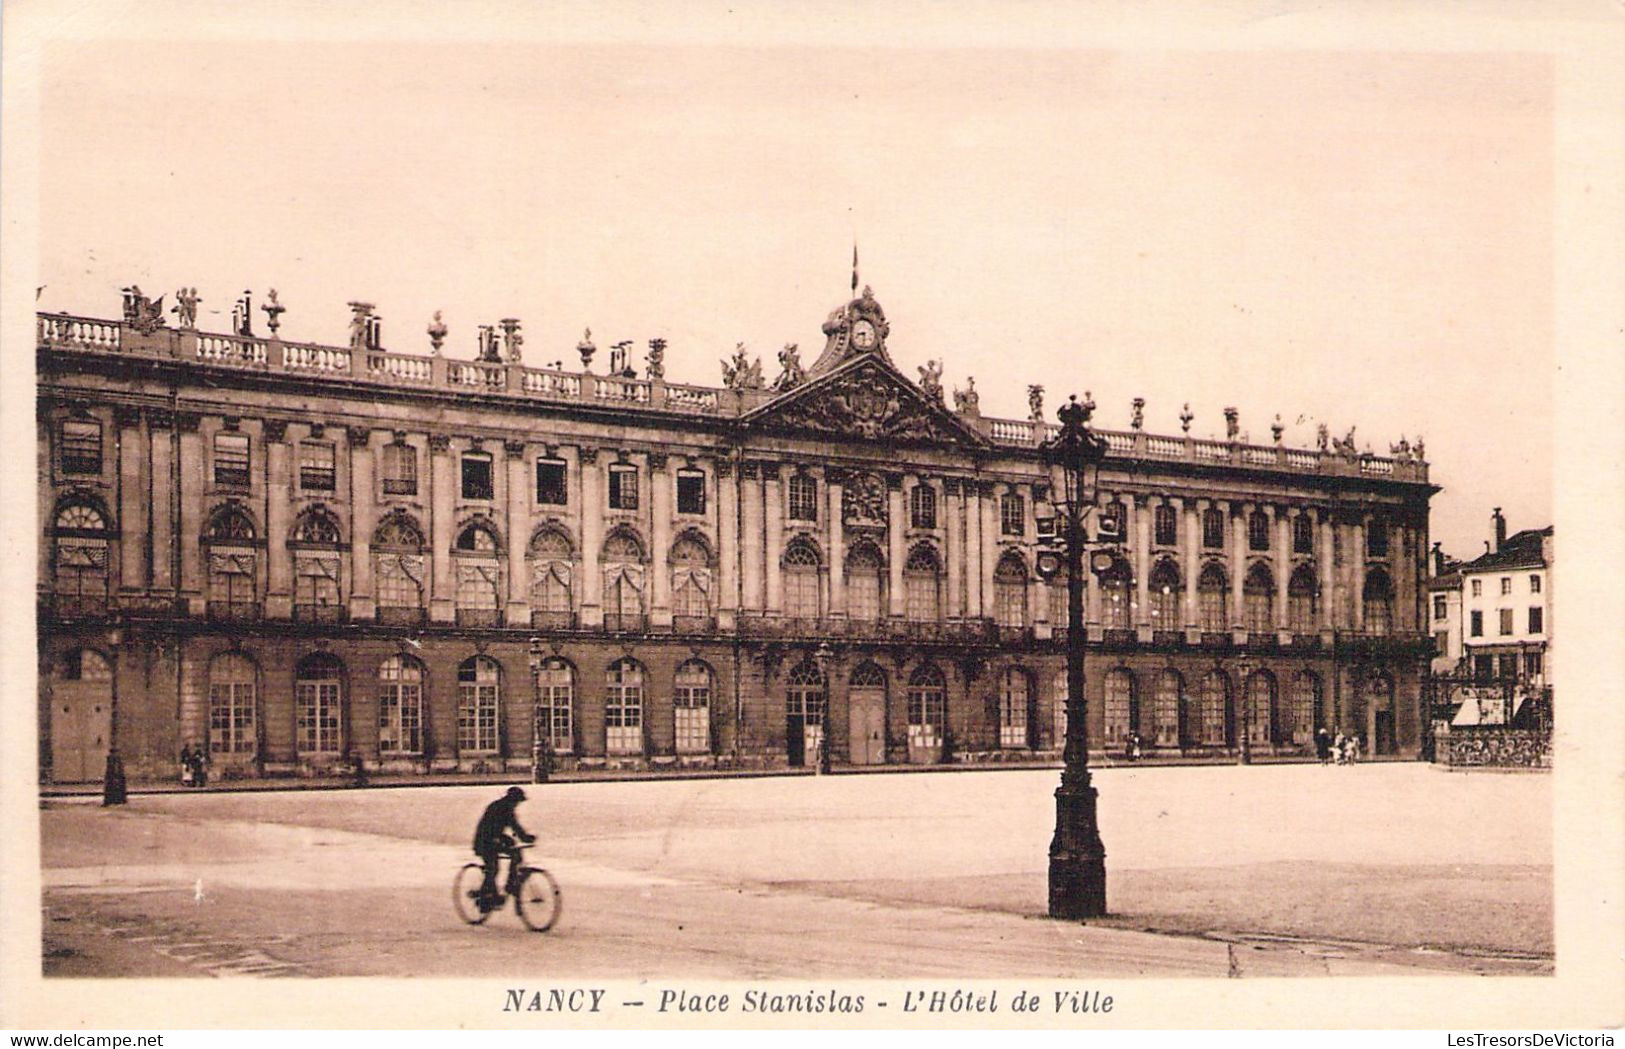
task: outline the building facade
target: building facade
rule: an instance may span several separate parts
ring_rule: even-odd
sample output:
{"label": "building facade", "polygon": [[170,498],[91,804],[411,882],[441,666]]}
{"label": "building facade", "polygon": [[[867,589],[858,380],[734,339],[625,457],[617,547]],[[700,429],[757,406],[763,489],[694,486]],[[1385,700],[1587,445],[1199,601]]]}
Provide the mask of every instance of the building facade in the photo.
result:
{"label": "building facade", "polygon": [[[218,776],[324,775],[359,766],[388,772],[525,770],[541,738],[564,768],[806,765],[824,745],[837,765],[1056,759],[1064,736],[1064,585],[1034,575],[1053,484],[1038,447],[1051,433],[1036,388],[1029,420],[983,417],[973,386],[944,399],[937,362],[911,381],[890,360],[885,314],[868,289],[824,320],[824,352],[805,370],[791,345],[773,382],[739,349],[720,388],[669,383],[658,339],[640,376],[617,344],[607,375],[590,370],[598,348],[583,338],[580,370],[526,367],[518,321],[483,328],[476,360],[443,355],[444,326],[430,325],[428,354],[388,352],[371,308],[357,302],[348,346],[285,342],[273,330],[255,336],[245,300],[230,335],[167,327],[161,307],[130,289],[121,320],[43,314],[37,319],[41,776],[58,783],[97,779],[111,745],[134,776],[168,776],[182,745],[207,745]],[[1318,726],[1364,734],[1377,753],[1415,755],[1421,742],[1420,677],[1432,650],[1425,596],[1429,485],[1420,452],[1358,453],[1351,437],[1308,450],[1245,443],[1231,411],[1224,441],[1169,436],[1145,433],[1137,401],[1132,429],[1110,433],[1090,530],[1115,557],[1086,590],[1088,732],[1093,747],[1119,750],[1133,732],[1149,754],[1233,756],[1245,739],[1254,755],[1303,753]]]}
{"label": "building facade", "polygon": [[1456,628],[1461,640],[1461,666],[1477,678],[1515,679],[1536,689],[1554,686],[1552,574],[1554,528],[1524,530],[1508,537],[1503,513],[1497,507],[1492,516],[1493,545],[1481,556],[1458,567],[1461,617]]}

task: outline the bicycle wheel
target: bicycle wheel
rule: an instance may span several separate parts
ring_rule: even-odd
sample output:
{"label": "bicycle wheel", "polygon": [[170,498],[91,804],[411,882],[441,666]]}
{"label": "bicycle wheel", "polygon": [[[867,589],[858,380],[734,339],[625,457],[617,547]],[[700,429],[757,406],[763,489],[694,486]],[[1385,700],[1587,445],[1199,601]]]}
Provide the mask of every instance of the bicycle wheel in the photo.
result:
{"label": "bicycle wheel", "polygon": [[546,932],[556,923],[562,908],[562,898],[557,882],[545,868],[523,868],[522,880],[515,896],[517,910],[524,923],[534,932]]}
{"label": "bicycle wheel", "polygon": [[463,866],[454,878],[453,895],[454,905],[459,916],[465,922],[472,925],[482,925],[490,916],[490,912],[481,910],[478,904],[478,896],[484,877],[484,868],[482,864],[472,862]]}

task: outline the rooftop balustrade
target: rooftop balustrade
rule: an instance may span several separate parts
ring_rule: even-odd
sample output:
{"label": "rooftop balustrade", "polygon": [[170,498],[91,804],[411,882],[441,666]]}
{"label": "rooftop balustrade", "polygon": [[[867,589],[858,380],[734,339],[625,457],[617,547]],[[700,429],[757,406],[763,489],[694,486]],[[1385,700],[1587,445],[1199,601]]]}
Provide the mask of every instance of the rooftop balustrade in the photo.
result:
{"label": "rooftop balustrade", "polygon": [[[44,349],[188,361],[200,367],[338,379],[405,390],[436,389],[508,396],[525,400],[589,405],[593,407],[736,418],[772,399],[772,391],[697,386],[630,377],[527,367],[517,362],[455,360],[438,355],[403,354],[370,347],[354,349],[247,336],[162,327],[142,329],[131,323],[61,314],[37,314],[37,344]],[[1324,449],[1314,450],[1185,436],[1152,435],[1137,429],[1127,431],[1097,430],[1107,443],[1110,459],[1227,465],[1306,474],[1329,474],[1423,483],[1428,479],[1427,463],[1410,452],[1391,457]],[[985,417],[973,412],[960,414],[963,421],[998,447],[1035,450],[1058,431],[1055,424]]]}

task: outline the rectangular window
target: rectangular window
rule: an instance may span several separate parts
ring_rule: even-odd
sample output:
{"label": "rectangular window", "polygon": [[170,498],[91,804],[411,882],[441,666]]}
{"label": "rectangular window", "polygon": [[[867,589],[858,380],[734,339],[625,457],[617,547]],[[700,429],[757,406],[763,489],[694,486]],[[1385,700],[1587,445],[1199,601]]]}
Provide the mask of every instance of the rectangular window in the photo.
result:
{"label": "rectangular window", "polygon": [[333,491],[336,487],[335,453],[333,445],[328,443],[305,441],[300,443],[300,488],[308,490]]}
{"label": "rectangular window", "polygon": [[568,485],[565,462],[540,460],[536,464],[537,503],[548,505],[566,505],[568,501]]}
{"label": "rectangular window", "polygon": [[494,498],[494,490],[492,464],[490,456],[482,454],[465,454],[461,460],[461,480],[462,498],[470,500],[490,500]]}
{"label": "rectangular window", "polygon": [[1433,599],[1433,618],[1437,620],[1445,619],[1447,615],[1447,600],[1445,595],[1435,595]]}
{"label": "rectangular window", "polygon": [[1002,535],[1021,536],[1025,531],[1025,502],[1021,495],[1014,493],[1007,493],[1002,498],[1000,506]]}
{"label": "rectangular window", "polygon": [[1444,657],[1448,656],[1449,646],[1449,630],[1435,632],[1435,655],[1439,657]]}
{"label": "rectangular window", "polygon": [[1472,597],[1477,597],[1482,596],[1482,580],[1474,579],[1470,583]]}
{"label": "rectangular window", "polygon": [[638,472],[636,467],[628,465],[611,465],[609,473],[609,508],[621,510],[636,510],[638,506]]}
{"label": "rectangular window", "polygon": [[1543,674],[1543,654],[1538,652],[1525,653],[1524,659],[1525,673],[1529,678],[1540,678]]}
{"label": "rectangular window", "polygon": [[1221,549],[1224,545],[1225,517],[1223,511],[1216,509],[1208,509],[1203,514],[1202,521],[1203,547],[1213,549]]}
{"label": "rectangular window", "polygon": [[1533,574],[1529,576],[1529,592],[1532,594],[1537,594],[1542,592],[1542,578],[1537,574]]}
{"label": "rectangular window", "polygon": [[1528,610],[1528,632],[1532,634],[1537,634],[1543,632],[1543,607],[1530,607]]}
{"label": "rectangular window", "polygon": [[1500,592],[1503,596],[1512,594],[1512,581],[1510,577],[1501,577],[1500,582]]}
{"label": "rectangular window", "polygon": [[1499,634],[1502,636],[1509,636],[1513,634],[1514,630],[1514,614],[1512,609],[1501,609],[1499,612]]}
{"label": "rectangular window", "polygon": [[1389,549],[1389,535],[1386,523],[1374,520],[1370,525],[1367,534],[1367,550],[1368,556],[1375,558],[1387,557]]}
{"label": "rectangular window", "polygon": [[791,520],[804,521],[817,521],[817,483],[812,477],[802,474],[791,475],[788,484],[788,515]]}
{"label": "rectangular window", "polygon": [[706,511],[705,475],[699,471],[680,471],[677,476],[677,509],[680,514],[703,515]]}
{"label": "rectangular window", "polygon": [[223,432],[216,435],[214,441],[214,483],[221,486],[246,487],[250,484],[250,445],[248,436],[240,433]]}
{"label": "rectangular window", "polygon": [[1479,637],[1483,636],[1483,611],[1475,610],[1470,613],[1470,636],[1475,637]]}
{"label": "rectangular window", "polygon": [[1171,505],[1161,504],[1156,508],[1153,519],[1154,527],[1154,542],[1158,545],[1177,545],[1177,515],[1175,510]]}
{"label": "rectangular window", "polygon": [[1478,655],[1474,657],[1473,668],[1475,678],[1481,681],[1488,681],[1494,677],[1494,658],[1489,655]]}
{"label": "rectangular window", "polygon": [[395,443],[383,447],[383,492],[387,495],[416,495],[418,489],[416,448],[404,443]]}
{"label": "rectangular window", "polygon": [[1498,676],[1505,678],[1516,678],[1518,673],[1518,658],[1516,654],[1510,653],[1503,653],[1498,658],[1499,665]]}
{"label": "rectangular window", "polygon": [[100,475],[102,468],[101,427],[96,421],[64,420],[61,425],[60,438],[60,460],[62,472],[66,474],[87,475]]}
{"label": "rectangular window", "polygon": [[936,499],[935,490],[929,484],[921,483],[913,487],[910,494],[911,512],[911,526],[920,529],[936,529]]}

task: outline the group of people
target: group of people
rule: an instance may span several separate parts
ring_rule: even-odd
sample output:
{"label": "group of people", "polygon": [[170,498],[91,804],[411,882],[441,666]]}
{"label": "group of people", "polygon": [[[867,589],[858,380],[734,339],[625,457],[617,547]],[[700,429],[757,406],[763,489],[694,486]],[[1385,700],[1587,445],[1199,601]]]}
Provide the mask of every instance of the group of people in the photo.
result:
{"label": "group of people", "polygon": [[1316,731],[1315,742],[1317,756],[1321,764],[1352,764],[1359,761],[1364,747],[1363,737],[1357,734],[1336,733],[1335,739],[1324,727]]}
{"label": "group of people", "polygon": [[207,784],[209,760],[207,749],[201,745],[194,747],[184,744],[179,759],[181,784],[190,787],[202,787]]}

